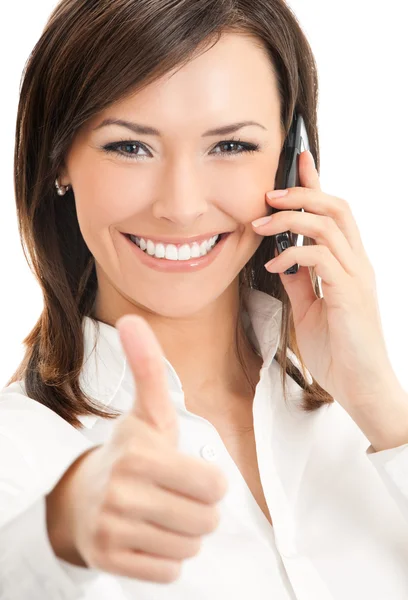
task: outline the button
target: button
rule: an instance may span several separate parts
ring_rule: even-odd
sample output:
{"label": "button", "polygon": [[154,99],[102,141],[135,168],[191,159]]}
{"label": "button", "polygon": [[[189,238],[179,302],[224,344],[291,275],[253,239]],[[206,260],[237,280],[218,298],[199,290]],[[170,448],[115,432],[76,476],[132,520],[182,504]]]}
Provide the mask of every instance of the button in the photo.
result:
{"label": "button", "polygon": [[209,445],[204,445],[201,449],[200,453],[202,457],[208,461],[212,461],[216,460],[217,457],[216,452],[213,446]]}

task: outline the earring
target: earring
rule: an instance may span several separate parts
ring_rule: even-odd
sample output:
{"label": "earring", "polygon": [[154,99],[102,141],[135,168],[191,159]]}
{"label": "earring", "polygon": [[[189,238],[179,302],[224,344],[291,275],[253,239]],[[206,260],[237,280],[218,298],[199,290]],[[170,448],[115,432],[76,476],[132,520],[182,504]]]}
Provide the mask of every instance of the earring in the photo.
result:
{"label": "earring", "polygon": [[58,181],[58,177],[55,181],[55,185],[57,192],[58,195],[63,196],[69,190],[70,186],[70,184],[66,185],[68,186],[59,185]]}

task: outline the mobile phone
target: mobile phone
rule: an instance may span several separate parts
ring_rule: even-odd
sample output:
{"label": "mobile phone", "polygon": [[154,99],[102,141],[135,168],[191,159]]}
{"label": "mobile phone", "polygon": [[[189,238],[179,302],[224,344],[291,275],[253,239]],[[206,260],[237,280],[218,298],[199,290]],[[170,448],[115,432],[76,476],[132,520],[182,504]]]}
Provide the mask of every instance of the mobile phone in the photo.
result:
{"label": "mobile phone", "polygon": [[[309,141],[303,117],[299,113],[295,112],[291,126],[282,151],[280,163],[276,179],[278,185],[278,189],[283,189],[300,186],[299,171],[299,155],[306,150],[310,150]],[[275,235],[275,245],[279,255],[287,248],[291,246],[302,246],[304,239],[303,235],[289,231]],[[286,275],[298,273],[299,265],[295,264],[284,272]],[[292,209],[300,212],[304,212],[303,208],[299,209]],[[272,212],[278,212],[277,208]]]}

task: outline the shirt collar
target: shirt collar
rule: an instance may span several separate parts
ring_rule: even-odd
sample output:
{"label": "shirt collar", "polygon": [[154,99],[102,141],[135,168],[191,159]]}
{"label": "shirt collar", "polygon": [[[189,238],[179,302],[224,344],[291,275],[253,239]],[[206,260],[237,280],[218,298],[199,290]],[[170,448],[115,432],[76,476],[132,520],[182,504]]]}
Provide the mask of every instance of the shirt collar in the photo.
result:
{"label": "shirt collar", "polygon": [[[132,374],[121,344],[118,330],[114,327],[98,320],[99,330],[99,336],[94,318],[85,316],[83,320],[84,350],[84,360],[79,380],[81,389],[88,395],[105,406],[114,405],[113,400],[122,386],[126,388],[132,393],[134,386]],[[262,371],[269,368],[278,348],[280,337],[282,302],[266,293],[258,290],[245,288],[247,311],[243,315],[243,322],[249,336],[263,359]],[[169,361],[163,356],[166,368],[169,392],[176,404],[184,405],[182,384],[175,370]],[[93,415],[81,415],[77,418],[87,428],[93,427],[98,417]]]}

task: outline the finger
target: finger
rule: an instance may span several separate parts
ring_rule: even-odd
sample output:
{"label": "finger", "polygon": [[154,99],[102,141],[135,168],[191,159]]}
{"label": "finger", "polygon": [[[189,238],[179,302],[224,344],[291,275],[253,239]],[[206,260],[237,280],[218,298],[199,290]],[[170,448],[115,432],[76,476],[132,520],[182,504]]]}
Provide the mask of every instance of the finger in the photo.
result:
{"label": "finger", "polygon": [[161,488],[150,482],[146,482],[138,486],[133,498],[124,497],[113,507],[111,512],[129,521],[144,521],[184,535],[203,535],[213,532],[218,526],[220,519],[220,508],[215,504],[207,504],[198,502]]}
{"label": "finger", "polygon": [[110,515],[108,519],[108,524],[107,529],[109,532],[107,542],[112,546],[145,553],[160,557],[165,559],[182,560],[196,555],[200,549],[202,537],[176,533],[154,525],[154,524],[142,521],[128,522],[116,515]]}
{"label": "finger", "polygon": [[262,226],[256,228],[257,233],[264,236],[269,236],[288,231],[312,238],[319,245],[326,245],[343,267],[350,275],[355,275],[356,262],[356,258],[347,240],[333,219],[326,216],[317,215],[312,213],[293,211],[279,211],[273,215],[270,222]]}
{"label": "finger", "polygon": [[116,327],[119,331],[121,342],[134,378],[136,393],[136,398],[132,413],[152,426],[166,437],[172,445],[177,445],[178,431],[178,422],[176,410],[169,396],[166,373],[163,358],[163,352],[159,343],[151,328],[144,319],[135,315],[125,315],[116,322]]}
{"label": "finger", "polygon": [[[290,298],[295,326],[300,322],[316,300],[316,295],[313,288],[308,267],[314,267],[316,273],[322,280],[322,289],[325,293],[325,286],[336,289],[337,295],[343,294],[347,295],[349,284],[347,280],[348,276],[340,264],[327,247],[315,245],[317,246],[291,247],[283,251],[270,266],[264,267],[270,272],[275,272],[280,274],[284,286]],[[284,271],[296,263],[300,265],[299,271],[294,275],[285,275]]]}
{"label": "finger", "polygon": [[[108,556],[106,552],[102,555],[104,560],[99,562],[102,569],[117,575],[138,579],[144,581],[163,583],[169,583],[174,581],[178,578],[181,568],[181,562],[177,560],[167,559],[131,550],[133,551],[116,551]],[[99,564],[95,566],[99,567]]]}
{"label": "finger", "polygon": [[269,271],[278,272],[289,279],[292,283],[296,280],[296,275],[284,275],[284,271],[297,262],[301,267],[314,267],[317,274],[327,286],[338,287],[341,283],[345,281],[347,274],[339,262],[326,246],[312,245],[314,246],[290,247],[284,250],[273,262],[267,263],[265,268]]}
{"label": "finger", "polygon": [[129,463],[127,473],[134,482],[138,476],[146,477],[160,487],[206,504],[212,504],[221,500],[228,488],[228,483],[222,471],[215,465],[207,463],[198,458],[182,454],[175,449],[169,448],[164,455],[153,451],[148,454],[144,453],[143,461],[134,460]]}
{"label": "finger", "polygon": [[282,198],[270,198],[266,195],[269,204],[279,210],[298,210],[302,208],[307,212],[330,217],[333,219],[348,241],[353,251],[363,256],[364,250],[362,239],[356,222],[349,205],[346,201],[340,198],[326,194],[318,190],[314,190],[300,187],[289,188],[288,194]]}

